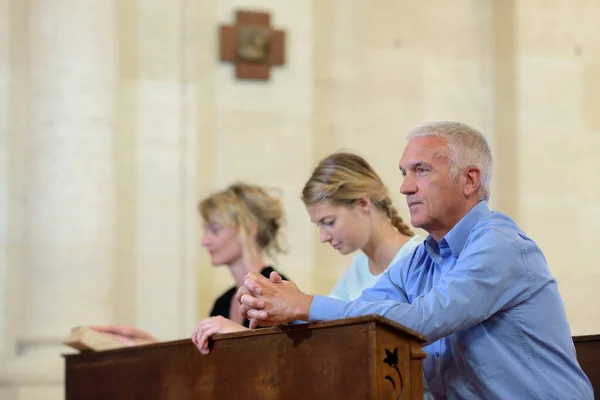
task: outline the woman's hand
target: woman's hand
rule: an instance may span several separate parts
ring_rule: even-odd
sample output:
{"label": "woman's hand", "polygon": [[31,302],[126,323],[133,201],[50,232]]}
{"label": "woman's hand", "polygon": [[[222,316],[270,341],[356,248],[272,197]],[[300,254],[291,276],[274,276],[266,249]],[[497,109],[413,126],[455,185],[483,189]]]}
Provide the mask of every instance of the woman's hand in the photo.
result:
{"label": "woman's hand", "polygon": [[102,333],[113,338],[119,342],[128,346],[136,346],[156,343],[157,341],[153,336],[146,332],[136,328],[128,326],[114,325],[90,325],[91,329]]}
{"label": "woman's hand", "polygon": [[210,352],[208,345],[209,338],[214,334],[235,332],[249,329],[221,316],[216,316],[207,319],[201,320],[196,327],[191,335],[191,339],[196,345],[201,354],[206,355]]}

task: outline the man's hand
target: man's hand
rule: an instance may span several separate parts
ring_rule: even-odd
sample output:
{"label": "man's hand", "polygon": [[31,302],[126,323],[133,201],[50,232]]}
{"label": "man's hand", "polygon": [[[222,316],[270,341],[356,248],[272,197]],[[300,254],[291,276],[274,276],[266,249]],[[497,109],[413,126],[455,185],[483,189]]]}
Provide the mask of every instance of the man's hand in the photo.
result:
{"label": "man's hand", "polygon": [[236,299],[241,302],[240,313],[251,320],[250,328],[258,325],[265,326],[275,326],[295,320],[302,320],[307,321],[313,296],[304,294],[298,290],[297,286],[293,282],[283,281],[277,272],[273,272],[268,279],[255,272],[250,272],[245,276],[244,284],[236,294]]}
{"label": "man's hand", "polygon": [[128,346],[133,346],[151,344],[158,342],[153,336],[146,332],[130,326],[112,325],[90,325],[91,329],[102,333],[113,338],[119,342]]}
{"label": "man's hand", "polygon": [[[262,295],[262,287],[257,283],[253,280],[247,280],[248,287],[245,286],[241,286],[236,293],[234,297],[237,302],[241,303],[241,297],[246,294],[251,296],[258,295]],[[270,275],[270,280],[274,283],[282,283],[283,279],[276,271],[272,271]],[[254,304],[254,309],[258,310],[264,308],[264,302],[258,299]],[[252,318],[248,317],[246,312],[249,308],[243,304],[239,311],[242,312],[242,317],[250,319]]]}
{"label": "man's hand", "polygon": [[208,345],[209,338],[215,334],[241,331],[249,329],[221,316],[217,316],[209,318],[200,321],[192,333],[191,339],[196,345],[201,354],[206,355],[210,352]]}

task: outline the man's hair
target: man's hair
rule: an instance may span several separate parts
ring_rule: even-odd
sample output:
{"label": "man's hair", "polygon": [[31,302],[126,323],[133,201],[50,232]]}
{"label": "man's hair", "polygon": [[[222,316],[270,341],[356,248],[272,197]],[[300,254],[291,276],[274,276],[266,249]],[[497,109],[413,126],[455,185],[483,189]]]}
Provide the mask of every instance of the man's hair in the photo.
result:
{"label": "man's hair", "polygon": [[463,123],[451,121],[436,121],[419,125],[412,129],[407,136],[408,141],[421,137],[435,136],[446,138],[448,145],[448,156],[450,168],[450,175],[456,179],[461,169],[470,166],[474,166],[480,169],[480,191],[479,189],[480,200],[489,200],[492,175],[492,157],[490,149],[486,139],[479,131]]}

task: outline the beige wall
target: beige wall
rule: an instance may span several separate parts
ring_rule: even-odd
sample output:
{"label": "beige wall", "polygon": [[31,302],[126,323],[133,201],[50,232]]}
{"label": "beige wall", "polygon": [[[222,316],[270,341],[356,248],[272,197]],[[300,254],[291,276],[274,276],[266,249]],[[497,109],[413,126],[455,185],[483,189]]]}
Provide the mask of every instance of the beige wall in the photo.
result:
{"label": "beige wall", "polygon": [[[405,143],[404,136],[409,128],[426,120],[439,119],[455,119],[469,122],[483,131],[493,141],[491,96],[493,88],[490,41],[490,6],[488,2],[459,1],[450,3],[441,1],[410,3],[389,1],[364,2],[358,0],[351,2],[332,1],[321,3],[314,15],[315,50],[314,121],[313,132],[316,138],[314,160],[338,149],[351,149],[366,157],[388,185],[394,201],[403,217],[408,216],[404,201],[399,192],[401,181],[398,164]],[[321,279],[314,281],[315,289],[326,294],[335,281],[349,264],[350,260],[340,256],[326,246],[315,244],[316,263]],[[444,18],[453,12],[456,25],[444,23]]]}
{"label": "beige wall", "polygon": [[557,278],[572,328],[575,333],[600,333],[600,315],[592,300],[597,292],[600,270],[594,249],[600,218],[600,161],[598,154],[600,147],[600,54],[597,24],[600,13],[600,4],[592,0],[569,2],[552,0],[541,4],[525,1],[519,2],[515,10],[515,30],[519,32],[514,49],[516,76],[515,85],[518,179],[516,190],[518,197],[518,221],[531,237],[537,241],[546,255],[553,274]]}
{"label": "beige wall", "polygon": [[71,324],[113,322],[137,325],[164,339],[183,338],[208,311],[215,297],[232,283],[227,269],[213,269],[199,247],[200,229],[195,207],[198,199],[239,179],[280,188],[288,215],[287,238],[289,252],[277,260],[278,267],[307,291],[326,294],[350,261],[320,243],[298,197],[303,183],[319,158],[337,149],[351,149],[367,157],[387,182],[402,216],[408,215],[398,190],[401,181],[397,166],[408,127],[432,119],[457,119],[478,127],[490,139],[496,161],[492,206],[513,216],[544,251],[561,289],[574,334],[600,333],[600,319],[590,303],[598,276],[592,251],[593,231],[600,221],[600,179],[595,177],[599,132],[600,53],[595,47],[600,10],[594,1],[546,1],[543,5],[527,1],[429,1],[423,2],[318,0],[313,2],[267,1],[242,2],[244,7],[271,10],[272,24],[287,31],[286,66],[274,68],[269,83],[235,81],[232,66],[217,62],[217,25],[230,22],[240,2],[219,0],[73,2],[68,0],[0,1],[0,399],[62,398],[61,341]]}

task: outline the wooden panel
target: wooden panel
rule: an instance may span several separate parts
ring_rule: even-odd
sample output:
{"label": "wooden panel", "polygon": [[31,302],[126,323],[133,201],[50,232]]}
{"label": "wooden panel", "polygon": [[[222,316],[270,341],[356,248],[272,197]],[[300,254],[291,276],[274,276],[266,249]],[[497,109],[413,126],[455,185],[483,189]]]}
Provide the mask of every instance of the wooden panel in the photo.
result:
{"label": "wooden panel", "polygon": [[235,62],[236,38],[236,31],[235,27],[224,25],[220,27],[220,59],[224,61]]}
{"label": "wooden panel", "polygon": [[236,66],[236,78],[241,79],[268,80],[270,76],[270,66],[265,64],[259,64],[238,63]]}
{"label": "wooden panel", "polygon": [[590,380],[594,389],[595,398],[600,399],[600,335],[592,335],[588,336],[577,336],[573,338],[577,354],[577,358],[581,367],[584,371]]}
{"label": "wooden panel", "polygon": [[283,65],[285,61],[285,53],[284,49],[285,39],[285,31],[276,30],[271,32],[270,45],[269,64],[274,65]]}
{"label": "wooden panel", "polygon": [[220,57],[221,61],[235,62],[236,66],[236,78],[241,79],[268,80],[270,76],[270,65],[283,65],[285,58],[285,33],[279,30],[275,31],[270,29],[270,14],[261,12],[236,11],[236,25],[224,25],[220,27]]}
{"label": "wooden panel", "polygon": [[[202,356],[189,340],[163,343],[147,346],[66,356],[66,400],[143,399],[268,399],[395,398],[383,376],[378,376],[372,365],[382,364],[382,355],[373,353],[374,341],[381,337],[373,331],[381,329],[383,318],[363,317],[284,328],[271,328],[216,336],[210,356]],[[394,325],[386,325],[386,332],[381,338],[399,347],[399,360],[403,373],[410,374],[407,330],[395,330]],[[422,397],[422,386],[415,389]]]}
{"label": "wooden panel", "polygon": [[270,15],[267,13],[258,12],[240,11],[236,11],[236,23],[242,25],[248,25],[269,26],[270,24]]}
{"label": "wooden panel", "polygon": [[374,359],[376,370],[373,378],[377,380],[378,391],[376,398],[384,398],[388,399],[397,398],[412,400],[422,400],[423,396],[422,368],[412,369],[411,364],[416,363],[419,367],[421,364],[421,357],[411,361],[411,342],[399,337],[391,331],[381,328],[376,331],[376,339],[371,342],[376,343],[376,349]]}

